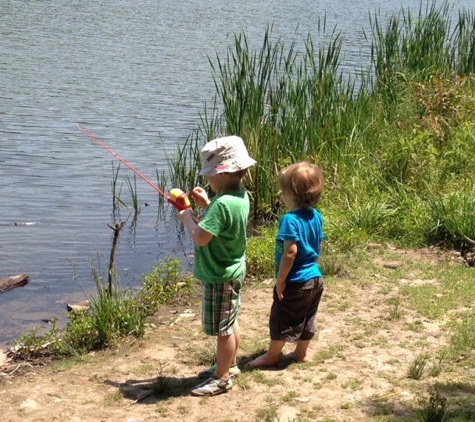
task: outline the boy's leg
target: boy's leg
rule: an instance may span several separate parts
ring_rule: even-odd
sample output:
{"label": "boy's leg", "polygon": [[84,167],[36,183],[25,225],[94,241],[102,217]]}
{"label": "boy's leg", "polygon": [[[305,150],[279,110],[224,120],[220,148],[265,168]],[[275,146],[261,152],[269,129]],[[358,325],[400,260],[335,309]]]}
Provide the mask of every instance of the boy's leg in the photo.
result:
{"label": "boy's leg", "polygon": [[235,348],[231,365],[236,365],[237,363],[237,353],[239,348],[240,338],[240,327],[238,321],[236,320],[233,326],[234,335],[235,343]]}
{"label": "boy's leg", "polygon": [[297,362],[305,362],[308,360],[306,356],[307,351],[310,341],[311,340],[298,340],[297,343],[295,350],[285,355],[284,356]]}
{"label": "boy's leg", "polygon": [[215,377],[221,379],[229,379],[229,369],[235,357],[236,353],[236,340],[235,333],[225,336],[217,336],[217,361],[216,368],[214,374]]}
{"label": "boy's leg", "polygon": [[278,366],[280,354],[285,344],[285,341],[277,340],[271,340],[269,347],[267,352],[248,363],[249,368],[263,367],[267,367]]}
{"label": "boy's leg", "polygon": [[217,336],[217,359],[214,375],[216,378],[223,379],[229,378],[229,369],[231,365],[236,364],[237,353],[240,340],[240,329],[237,317],[240,306],[240,292],[242,283],[242,279],[235,279],[230,282],[219,284],[212,287],[213,293],[212,297],[208,297],[208,304],[211,298],[212,307],[212,312],[209,316],[213,321],[213,328],[206,333]]}
{"label": "boy's leg", "polygon": [[217,336],[217,364],[214,376],[221,379],[225,379],[229,377],[229,367],[237,364],[237,355],[240,339],[240,329],[238,321],[236,320],[233,326],[233,334],[226,336]]}
{"label": "boy's leg", "polygon": [[302,333],[299,339],[298,339],[296,347],[294,351],[285,355],[285,357],[289,358],[297,362],[307,362],[307,351],[310,341],[314,337],[315,329],[315,319],[324,288],[323,280],[321,277],[312,280],[313,286],[312,290],[307,291],[306,296],[308,295],[307,302],[308,300],[308,313],[305,317],[305,321]]}

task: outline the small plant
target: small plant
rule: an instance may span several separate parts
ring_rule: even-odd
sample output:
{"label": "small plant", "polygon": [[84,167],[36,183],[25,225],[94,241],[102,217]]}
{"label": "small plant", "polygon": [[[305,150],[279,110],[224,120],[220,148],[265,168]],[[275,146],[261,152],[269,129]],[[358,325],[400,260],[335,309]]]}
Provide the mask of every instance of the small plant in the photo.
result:
{"label": "small plant", "polygon": [[435,195],[429,204],[433,227],[430,234],[431,238],[434,242],[440,241],[448,246],[452,246],[460,248],[466,246],[467,242],[467,237],[475,233],[475,190],[473,186],[469,186],[463,190],[452,192],[444,196]]}
{"label": "small plant", "polygon": [[411,363],[408,369],[407,376],[408,378],[416,380],[422,379],[421,378],[428,362],[429,358],[429,354],[421,352]]}
{"label": "small plant", "polygon": [[389,316],[388,315],[389,320],[399,320],[401,317],[401,313],[400,309],[401,299],[398,297],[392,297],[387,300],[387,304],[390,305]]}
{"label": "small plant", "polygon": [[189,276],[185,276],[181,273],[179,260],[173,259],[167,259],[157,263],[153,268],[151,272],[143,276],[143,283],[141,288],[137,295],[137,300],[146,313],[150,315],[157,311],[159,307],[165,304],[169,304],[175,301],[186,300],[191,294],[193,290],[193,279]]}
{"label": "small plant", "polygon": [[54,355],[55,350],[57,349],[60,342],[60,335],[59,331],[56,327],[57,320],[53,318],[52,323],[53,327],[49,332],[43,333],[39,333],[39,329],[33,326],[30,330],[12,342],[13,346],[11,350],[15,353],[16,356],[25,359],[31,359],[43,356],[47,356]]}
{"label": "small plant", "polygon": [[110,346],[116,344],[121,337],[132,336],[139,338],[143,337],[145,329],[145,315],[137,305],[129,291],[122,291],[116,288],[110,295],[103,286],[97,285],[98,296],[91,299],[91,317],[93,326],[97,333],[97,346],[101,348]]}
{"label": "small plant", "polygon": [[273,422],[276,420],[278,407],[274,405],[272,405],[257,410],[256,413],[257,421],[262,422]]}
{"label": "small plant", "polygon": [[246,252],[246,272],[248,277],[257,277],[259,281],[266,278],[271,278],[275,276],[275,271],[274,252],[275,244],[276,226],[260,228],[259,229],[256,234],[249,237],[248,240]]}
{"label": "small plant", "polygon": [[121,401],[122,397],[120,390],[116,390],[116,391],[106,396],[104,400],[106,406],[118,406],[118,403]]}
{"label": "small plant", "polygon": [[334,357],[337,357],[342,358],[343,356],[341,352],[342,352],[344,348],[343,346],[336,345],[332,345],[324,349],[321,350],[315,355],[314,360],[319,363],[324,363],[325,361]]}
{"label": "small plant", "polygon": [[120,205],[127,207],[125,203],[121,200],[120,196],[121,192],[121,188],[118,189],[117,185],[119,172],[120,168],[120,163],[117,167],[117,170],[115,170],[114,162],[112,162],[112,180],[111,184],[112,202],[112,207],[114,219],[120,212]]}
{"label": "small plant", "polygon": [[449,400],[445,397],[441,395],[438,391],[431,391],[427,402],[421,404],[424,406],[420,411],[420,422],[444,422],[446,419],[449,404]]}
{"label": "small plant", "polygon": [[161,362],[159,362],[158,367],[159,372],[157,377],[155,378],[150,387],[153,392],[156,396],[159,396],[165,392],[169,393],[173,386],[173,383],[171,378],[167,376],[165,369],[165,365]]}
{"label": "small plant", "polygon": [[134,173],[133,181],[133,185],[131,180],[128,176],[126,179],[126,183],[129,189],[129,192],[131,196],[134,210],[135,210],[135,213],[138,213],[139,209],[137,191],[136,177]]}
{"label": "small plant", "polygon": [[472,356],[472,352],[475,347],[475,312],[472,310],[462,314],[462,318],[460,320],[453,324],[452,333],[450,340],[450,346],[447,350],[447,353],[451,359],[457,360],[461,357],[474,366],[474,357]]}
{"label": "small plant", "polygon": [[97,349],[98,345],[98,333],[94,326],[92,317],[89,310],[79,310],[81,311],[72,312],[68,315],[70,320],[64,332],[62,344],[62,352],[61,354],[69,356],[80,356],[88,353],[92,350]]}
{"label": "small plant", "polygon": [[337,374],[330,372],[332,373],[328,373],[324,378],[325,380],[329,381],[337,379]]}
{"label": "small plant", "polygon": [[281,401],[288,404],[289,405],[293,406],[296,402],[297,393],[293,390],[289,390],[281,399]]}
{"label": "small plant", "polygon": [[349,210],[347,220],[349,230],[353,230],[358,229],[370,236],[380,234],[382,233],[386,225],[390,219],[396,212],[396,210],[391,208],[389,204],[373,198],[362,202],[356,201],[354,203],[349,205]]}
{"label": "small plant", "polygon": [[196,349],[193,345],[190,351],[196,359],[196,363],[199,365],[212,366],[216,361],[216,348],[213,341],[207,341],[202,348]]}
{"label": "small plant", "polygon": [[443,361],[445,360],[446,354],[445,352],[441,352],[437,361],[432,364],[432,365],[429,371],[429,375],[433,377],[437,377],[442,371]]}
{"label": "small plant", "polygon": [[342,262],[340,258],[332,254],[324,254],[318,259],[318,265],[321,272],[323,276],[334,276],[342,272],[343,266]]}
{"label": "small plant", "polygon": [[276,378],[272,378],[267,376],[266,375],[263,371],[259,370],[254,370],[256,371],[252,371],[252,377],[254,381],[254,382],[268,386],[274,386],[282,383],[281,381]]}
{"label": "small plant", "polygon": [[422,332],[424,328],[424,324],[423,323],[420,319],[417,319],[413,321],[405,324],[406,328],[415,332]]}
{"label": "small plant", "polygon": [[363,380],[359,379],[352,379],[342,384],[342,387],[346,389],[351,389],[352,391],[356,391],[360,388],[363,383]]}
{"label": "small plant", "polygon": [[[157,185],[162,191],[166,191],[166,188],[168,181],[165,171],[162,171],[160,174],[157,169],[156,171]],[[163,208],[163,207],[165,203],[165,199],[162,195],[158,195],[158,200],[159,208]],[[176,185],[179,186],[181,185]]]}

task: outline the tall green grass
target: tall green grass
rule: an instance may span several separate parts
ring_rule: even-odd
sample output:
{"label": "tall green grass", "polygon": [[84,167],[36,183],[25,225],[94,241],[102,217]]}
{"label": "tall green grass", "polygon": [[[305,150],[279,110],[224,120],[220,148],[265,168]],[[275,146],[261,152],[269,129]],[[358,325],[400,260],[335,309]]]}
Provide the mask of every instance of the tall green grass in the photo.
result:
{"label": "tall green grass", "polygon": [[444,195],[437,195],[430,204],[430,210],[433,226],[430,233],[431,239],[435,242],[443,242],[451,246],[464,249],[470,248],[473,243],[469,242],[475,238],[475,190],[473,186],[470,190],[455,191]]}
{"label": "tall green grass", "polygon": [[[385,19],[375,13],[370,19],[371,30],[365,35],[369,41],[370,65],[355,77],[341,72],[343,40],[336,28],[327,30],[325,16],[317,22],[319,44],[308,34],[302,41],[287,45],[268,26],[260,43],[250,42],[245,33],[236,34],[226,53],[209,60],[217,94],[210,107],[205,107],[198,126],[170,160],[173,185],[188,189],[206,182],[199,174],[199,152],[205,142],[218,136],[234,134],[242,137],[257,165],[251,168],[245,183],[252,200],[252,214],[255,221],[277,218],[282,211],[277,195],[276,174],[287,164],[301,160],[310,160],[321,165],[325,176],[325,191],[321,203],[329,228],[349,244],[374,238],[395,238],[400,242],[413,245],[443,241],[450,245],[460,245],[461,235],[475,236],[462,220],[448,225],[448,220],[466,219],[469,214],[454,213],[442,203],[451,216],[446,216],[443,231],[433,225],[436,214],[444,211],[434,197],[447,198],[462,180],[474,178],[475,169],[473,126],[475,110],[475,51],[475,21],[473,12],[462,10],[452,22],[449,3],[422,2],[416,15],[404,8]],[[466,190],[460,195],[469,200],[472,194]]]}

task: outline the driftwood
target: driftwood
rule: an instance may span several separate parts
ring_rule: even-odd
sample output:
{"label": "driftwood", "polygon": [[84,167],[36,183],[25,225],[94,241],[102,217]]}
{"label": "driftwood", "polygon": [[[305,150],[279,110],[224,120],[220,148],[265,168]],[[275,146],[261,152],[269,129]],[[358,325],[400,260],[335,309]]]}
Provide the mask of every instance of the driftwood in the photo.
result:
{"label": "driftwood", "polygon": [[2,293],[13,289],[19,287],[23,286],[27,284],[29,280],[29,277],[25,275],[14,275],[16,276],[12,276],[5,278],[0,278],[0,293]]}

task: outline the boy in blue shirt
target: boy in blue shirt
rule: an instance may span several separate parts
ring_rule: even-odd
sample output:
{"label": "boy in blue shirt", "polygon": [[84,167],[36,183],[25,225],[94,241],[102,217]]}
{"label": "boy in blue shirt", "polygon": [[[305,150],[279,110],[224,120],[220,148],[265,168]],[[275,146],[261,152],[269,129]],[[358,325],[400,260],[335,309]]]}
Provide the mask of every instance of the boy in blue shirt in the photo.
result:
{"label": "boy in blue shirt", "polygon": [[246,228],[250,208],[248,195],[242,186],[241,181],[250,166],[256,162],[249,156],[242,139],[236,136],[228,136],[208,142],[201,151],[202,168],[200,174],[205,176],[210,187],[217,195],[210,201],[204,189],[198,187],[192,190],[191,196],[200,208],[205,211],[201,221],[197,220],[191,207],[179,212],[179,219],[185,226],[195,246],[194,276],[203,283],[202,327],[205,333],[217,337],[217,364],[197,375],[206,380],[191,390],[191,394],[199,396],[212,396],[227,392],[232,386],[231,376],[240,374],[236,359],[240,336],[237,318],[241,297],[241,288],[245,273]]}
{"label": "boy in blue shirt", "polygon": [[290,211],[282,216],[276,238],[275,257],[277,281],[274,289],[269,324],[271,342],[267,352],[248,363],[250,368],[277,366],[281,352],[286,342],[296,343],[295,350],[285,356],[298,362],[307,362],[307,348],[315,333],[315,318],[324,289],[322,276],[317,263],[323,238],[323,221],[319,212],[313,208],[319,201],[323,188],[323,176],[320,168],[312,163],[300,162],[283,169],[277,176],[283,202]]}

